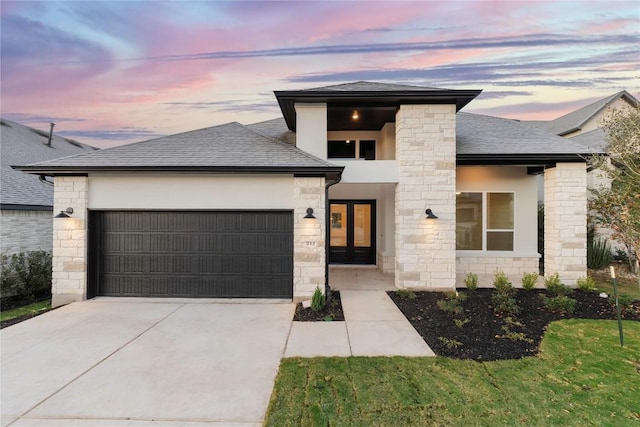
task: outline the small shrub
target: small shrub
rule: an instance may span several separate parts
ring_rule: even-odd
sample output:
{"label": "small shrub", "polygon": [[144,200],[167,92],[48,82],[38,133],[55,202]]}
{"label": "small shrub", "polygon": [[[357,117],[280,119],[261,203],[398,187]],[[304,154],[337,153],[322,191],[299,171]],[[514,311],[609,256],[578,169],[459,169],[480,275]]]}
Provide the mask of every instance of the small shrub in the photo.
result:
{"label": "small shrub", "polygon": [[494,293],[491,298],[493,305],[493,309],[496,314],[501,315],[513,315],[518,314],[521,310],[516,301],[514,297],[508,294],[500,293]]}
{"label": "small shrub", "polygon": [[504,320],[505,324],[512,326],[524,327],[523,323],[520,322],[516,320],[512,317],[511,316],[507,316]]}
{"label": "small shrub", "polygon": [[613,261],[613,255],[606,240],[595,237],[593,231],[590,231],[587,240],[587,267],[591,269],[601,269],[606,267]]}
{"label": "small shrub", "polygon": [[31,299],[41,293],[45,292],[51,288],[52,265],[52,256],[50,252],[44,251],[32,251],[30,252],[22,252],[8,256],[3,254],[0,258],[0,289],[3,295],[17,294],[26,299]]}
{"label": "small shrub", "polygon": [[464,345],[460,342],[456,340],[440,336],[438,339],[441,343],[443,343],[446,348],[450,350],[458,348]]}
{"label": "small shrub", "polygon": [[621,250],[623,249],[618,248],[613,256],[613,259],[620,262],[628,264],[629,262],[629,256],[626,250]]}
{"label": "small shrub", "polygon": [[545,277],[544,282],[545,287],[549,293],[552,297],[569,295],[573,290],[569,287],[562,283],[557,272],[555,274]]}
{"label": "small shrub", "polygon": [[513,288],[512,283],[508,279],[505,273],[499,270],[494,274],[494,280],[493,284],[497,293],[504,295],[513,295],[515,292],[515,288]]}
{"label": "small shrub", "polygon": [[436,303],[439,309],[448,313],[458,315],[463,312],[463,308],[459,304],[458,300],[446,298],[448,299],[438,300]]}
{"label": "small shrub", "polygon": [[395,291],[396,296],[397,296],[402,299],[412,300],[416,299],[416,294],[412,291],[405,289],[399,289]]}
{"label": "small shrub", "polygon": [[463,312],[463,308],[461,305],[467,298],[466,294],[462,292],[451,292],[446,294],[446,298],[442,300],[437,300],[436,304],[440,309],[446,312],[451,314],[458,315]]}
{"label": "small shrub", "polygon": [[496,338],[501,339],[508,339],[512,341],[521,341],[529,343],[533,343],[533,339],[529,338],[525,333],[512,331],[508,326],[505,325],[500,328],[503,330],[504,334],[496,335]]}
{"label": "small shrub", "polygon": [[595,282],[592,277],[588,276],[583,277],[577,280],[577,288],[585,292],[596,292],[597,290]]}
{"label": "small shrub", "polygon": [[521,281],[524,290],[532,290],[534,289],[538,279],[539,275],[536,271],[531,273],[525,273],[522,278]]}
{"label": "small shrub", "polygon": [[548,310],[554,312],[565,314],[574,312],[576,303],[576,300],[565,295],[561,295],[550,297],[544,295],[540,295],[543,302],[543,306]]}
{"label": "small shrub", "polygon": [[463,326],[465,325],[471,321],[471,319],[469,318],[466,318],[462,319],[454,319],[454,324],[455,322],[456,327],[461,328],[465,327]]}
{"label": "small shrub", "polygon": [[[630,295],[622,293],[618,293],[618,300],[621,312],[631,312],[633,305],[634,299]],[[614,295],[609,295],[608,299],[611,305],[615,308],[615,299]]]}
{"label": "small shrub", "polygon": [[316,312],[317,312],[323,309],[325,305],[325,297],[319,287],[316,287],[316,288],[312,297],[311,304],[311,309]]}
{"label": "small shrub", "polygon": [[471,273],[471,272],[466,275],[465,281],[464,279],[465,286],[468,291],[472,292],[476,290],[478,286],[478,278],[477,274]]}

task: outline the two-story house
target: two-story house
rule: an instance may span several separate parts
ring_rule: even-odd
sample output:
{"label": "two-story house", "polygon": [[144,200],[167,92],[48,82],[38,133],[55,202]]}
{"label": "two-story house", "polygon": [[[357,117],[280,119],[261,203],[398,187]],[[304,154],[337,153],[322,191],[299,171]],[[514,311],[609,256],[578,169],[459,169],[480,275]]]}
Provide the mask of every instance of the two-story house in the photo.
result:
{"label": "two-story house", "polygon": [[55,213],[60,212],[54,222],[54,306],[99,295],[120,296],[237,297],[303,299],[327,284],[327,264],[369,264],[394,275],[397,288],[426,289],[454,289],[468,272],[489,276],[498,268],[518,281],[523,272],[538,272],[536,175],[543,174],[545,185],[545,266],[548,273],[557,272],[568,285],[586,274],[586,158],[591,150],[530,123],[460,112],[481,90],[453,90],[364,82],[359,82],[313,89],[275,92],[283,118],[246,126],[236,122],[19,168],[26,172],[55,177]]}

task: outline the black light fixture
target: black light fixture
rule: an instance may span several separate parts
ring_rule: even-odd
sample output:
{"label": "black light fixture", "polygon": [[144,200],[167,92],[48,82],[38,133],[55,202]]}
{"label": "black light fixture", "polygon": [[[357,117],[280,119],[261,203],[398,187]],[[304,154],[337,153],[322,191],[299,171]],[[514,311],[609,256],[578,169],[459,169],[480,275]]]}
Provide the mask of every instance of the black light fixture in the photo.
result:
{"label": "black light fixture", "polygon": [[305,214],[304,219],[315,219],[315,216],[313,214],[313,208],[310,208],[310,207],[306,209],[306,216]]}
{"label": "black light fixture", "polygon": [[74,212],[73,208],[69,207],[65,210],[59,211],[61,212],[53,217],[56,218],[68,218],[72,217],[69,215],[72,214]]}
{"label": "black light fixture", "polygon": [[438,215],[437,217],[430,208],[428,210],[427,208],[425,212],[426,214],[426,218],[429,219],[438,219]]}
{"label": "black light fixture", "polygon": [[352,119],[354,120],[358,120],[359,118],[359,114],[357,110],[354,110],[352,114]]}

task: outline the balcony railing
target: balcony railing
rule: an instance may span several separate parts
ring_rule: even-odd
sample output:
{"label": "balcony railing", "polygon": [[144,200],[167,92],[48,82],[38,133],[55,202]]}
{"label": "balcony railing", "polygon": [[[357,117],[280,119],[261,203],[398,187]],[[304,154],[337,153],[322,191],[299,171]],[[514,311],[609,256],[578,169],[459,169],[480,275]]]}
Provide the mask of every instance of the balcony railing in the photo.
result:
{"label": "balcony railing", "polygon": [[396,160],[360,160],[328,159],[332,163],[341,166],[345,166],[341,182],[344,183],[398,183],[398,168]]}

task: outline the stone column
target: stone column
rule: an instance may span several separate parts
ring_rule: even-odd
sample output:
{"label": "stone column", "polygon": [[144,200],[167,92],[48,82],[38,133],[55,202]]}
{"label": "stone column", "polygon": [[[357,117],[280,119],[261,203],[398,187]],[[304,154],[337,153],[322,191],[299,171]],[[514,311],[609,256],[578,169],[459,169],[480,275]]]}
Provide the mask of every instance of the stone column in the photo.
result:
{"label": "stone column", "polygon": [[52,298],[52,306],[55,307],[77,301],[85,300],[87,293],[87,250],[88,228],[88,177],[82,176],[63,176],[54,178],[54,216],[69,207],[74,208],[70,218],[53,218],[53,241]]}
{"label": "stone column", "polygon": [[[395,283],[398,288],[455,289],[456,267],[455,236],[456,170],[455,105],[401,105],[396,118],[396,158],[398,165],[398,182],[395,193],[395,254],[396,258]],[[426,219],[425,211],[428,207],[440,218],[433,220]]]}
{"label": "stone column", "polygon": [[544,261],[545,275],[553,274],[557,272],[564,283],[571,286],[575,285],[577,279],[587,275],[586,258],[587,204],[587,186],[586,163],[558,163],[554,168],[546,169],[544,173],[545,227],[544,238],[545,242]]}
{"label": "stone column", "polygon": [[[325,200],[325,178],[312,178],[294,177],[294,219],[294,286],[293,293],[294,301],[299,301],[310,298],[318,286],[324,294],[326,253],[325,250],[325,217],[326,213]],[[305,219],[307,208],[312,208],[315,219]]]}

